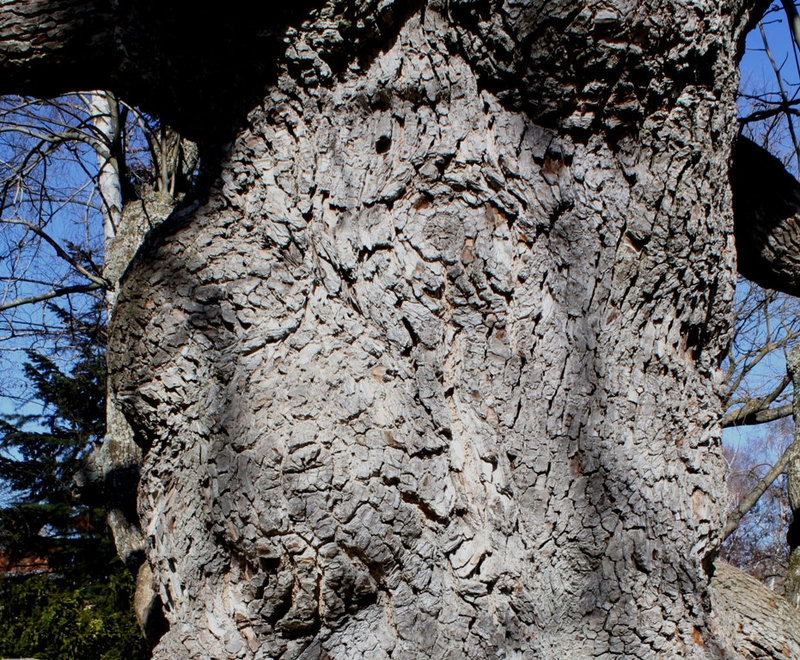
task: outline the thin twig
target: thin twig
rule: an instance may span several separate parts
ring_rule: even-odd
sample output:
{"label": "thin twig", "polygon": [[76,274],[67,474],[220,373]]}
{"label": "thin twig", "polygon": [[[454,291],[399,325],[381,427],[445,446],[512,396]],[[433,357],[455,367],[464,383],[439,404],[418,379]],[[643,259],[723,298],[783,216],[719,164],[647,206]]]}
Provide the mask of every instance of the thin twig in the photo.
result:
{"label": "thin twig", "polygon": [[39,236],[49,244],[56,251],[57,255],[68,263],[80,273],[95,284],[106,289],[110,289],[111,285],[107,280],[92,273],[85,268],[68,254],[55,239],[42,229],[32,223],[21,220],[2,220],[3,223],[20,225],[25,227]]}
{"label": "thin twig", "polygon": [[[762,24],[759,22],[759,28],[766,54],[772,67],[780,92],[782,103],[788,105],[790,101],[784,85],[780,70],[774,58],[770,47]],[[785,113],[789,130],[798,164],[798,171],[800,171],[800,145],[795,132],[791,114]],[[791,0],[784,0],[784,3],[789,2],[794,10],[794,6]]]}

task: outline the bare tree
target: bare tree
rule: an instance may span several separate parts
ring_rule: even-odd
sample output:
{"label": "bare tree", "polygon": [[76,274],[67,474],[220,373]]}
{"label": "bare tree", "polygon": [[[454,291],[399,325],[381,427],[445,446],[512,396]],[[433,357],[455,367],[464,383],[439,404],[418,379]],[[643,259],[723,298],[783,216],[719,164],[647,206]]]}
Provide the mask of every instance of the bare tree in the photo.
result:
{"label": "bare tree", "polygon": [[156,219],[123,229],[123,205],[156,195],[162,204],[159,217],[163,217],[186,190],[197,162],[196,148],[162,123],[125,104],[109,92],[97,91],[40,100],[23,97],[0,97],[0,354],[40,347],[49,350],[68,347],[72,327],[94,317],[102,323],[104,296],[113,296],[116,272],[109,278],[104,260],[109,245],[122,230],[127,242],[137,243]]}
{"label": "bare tree", "polygon": [[[765,579],[782,591],[788,567],[789,546],[785,542],[792,516],[786,491],[787,481],[784,474],[795,458],[797,447],[793,442],[792,423],[792,380],[787,357],[800,336],[800,308],[795,297],[739,279],[733,336],[726,364],[726,393],[723,399],[726,412],[721,423],[729,429],[739,428],[743,442],[728,446],[726,453],[729,469],[727,480],[734,504],[723,532],[723,557]],[[800,72],[797,41],[798,17],[792,2],[772,3],[751,37],[751,43],[769,65],[771,81],[743,80],[744,91],[740,91],[740,123],[744,135],[779,156],[787,168],[796,173],[800,155],[796,126]],[[774,39],[777,28],[782,30],[789,50],[777,51],[770,42],[768,30]],[[757,432],[741,433],[741,429],[755,425],[767,425]]]}

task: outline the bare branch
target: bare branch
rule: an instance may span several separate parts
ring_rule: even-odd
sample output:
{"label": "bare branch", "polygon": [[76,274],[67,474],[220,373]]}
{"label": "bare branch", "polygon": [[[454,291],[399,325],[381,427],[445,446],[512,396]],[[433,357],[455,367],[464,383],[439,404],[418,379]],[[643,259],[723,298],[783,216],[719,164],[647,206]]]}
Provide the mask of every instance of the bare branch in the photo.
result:
{"label": "bare branch", "polygon": [[16,299],[6,303],[0,304],[0,312],[25,305],[29,304],[36,303],[71,294],[80,293],[86,293],[103,288],[105,288],[95,282],[90,284],[79,285],[56,288],[45,293]]}
{"label": "bare branch", "polygon": [[800,443],[796,438],[787,448],[779,459],[756,485],[740,502],[729,515],[722,533],[722,540],[727,539],[737,528],[743,516],[754,507],[760,498],[770,486],[784,471],[787,465],[792,458],[800,454]]}
{"label": "bare branch", "polygon": [[65,261],[81,274],[98,286],[107,289],[111,287],[111,284],[103,278],[93,274],[85,268],[68,254],[59,243],[40,227],[28,221],[7,219],[1,221],[8,224],[14,224],[23,226],[35,233],[52,246],[57,255]]}
{"label": "bare branch", "polygon": [[796,100],[776,103],[773,107],[767,109],[754,111],[748,115],[738,118],[741,125],[762,121],[780,114],[790,114],[794,116],[800,116],[800,111],[794,107],[800,104],[800,98]]}
{"label": "bare branch", "polygon": [[792,408],[791,403],[774,408],[759,409],[750,411],[743,408],[727,414],[723,418],[721,423],[723,428],[763,424],[787,417],[791,416],[792,412]]}
{"label": "bare branch", "polygon": [[[784,106],[788,107],[790,102],[784,84],[780,69],[774,58],[762,23],[759,23],[759,30],[761,35],[765,53],[772,67],[776,82],[780,95],[781,101]],[[791,115],[787,111],[786,119],[799,169],[800,169],[800,146],[795,131]],[[789,0],[789,2],[793,7],[792,0]]]}

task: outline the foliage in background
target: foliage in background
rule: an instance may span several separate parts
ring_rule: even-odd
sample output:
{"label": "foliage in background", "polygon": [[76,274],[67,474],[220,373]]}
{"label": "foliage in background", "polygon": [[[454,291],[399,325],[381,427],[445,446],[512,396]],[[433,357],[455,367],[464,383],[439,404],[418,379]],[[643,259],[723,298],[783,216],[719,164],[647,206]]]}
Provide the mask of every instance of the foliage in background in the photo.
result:
{"label": "foliage in background", "polygon": [[[0,477],[10,488],[11,495],[0,510],[0,549],[10,568],[0,580],[0,656],[27,656],[57,660],[82,659],[147,658],[148,654],[132,610],[133,580],[117,557],[106,521],[101,490],[86,473],[87,459],[102,441],[105,430],[105,368],[102,327],[80,327],[74,342],[79,352],[68,374],[47,357],[30,351],[24,371],[43,410],[38,414],[5,415],[0,420]],[[13,570],[31,560],[40,570],[27,571]]]}
{"label": "foliage in background", "polygon": [[13,414],[0,416],[0,477],[14,493],[10,505],[0,509],[0,548],[14,559],[28,552],[47,558],[58,569],[81,570],[75,563],[82,557],[100,551],[103,538],[95,532],[103,526],[104,514],[100,494],[87,489],[78,497],[75,477],[84,470],[85,459],[101,443],[105,431],[104,408],[105,373],[104,350],[96,329],[80,328],[76,358],[70,373],[66,373],[49,357],[29,350],[24,372],[32,390],[32,397],[42,405],[40,411],[32,414]]}
{"label": "foliage in background", "polygon": [[0,580],[0,619],[4,622],[0,628],[0,655],[18,657],[35,657],[42,660],[145,660],[150,655],[132,612],[133,579],[118,559],[106,567],[108,578],[102,582],[76,584],[61,577],[49,574],[7,578]]}

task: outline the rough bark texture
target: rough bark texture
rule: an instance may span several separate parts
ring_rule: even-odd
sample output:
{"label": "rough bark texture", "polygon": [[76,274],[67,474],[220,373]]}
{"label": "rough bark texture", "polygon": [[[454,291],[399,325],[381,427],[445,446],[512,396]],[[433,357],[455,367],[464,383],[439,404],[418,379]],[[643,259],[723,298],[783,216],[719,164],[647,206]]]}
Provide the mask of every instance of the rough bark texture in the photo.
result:
{"label": "rough bark texture", "polygon": [[[596,109],[563,79],[588,73],[580,62],[550,83],[532,76],[525,105],[543,100],[542,117],[564,112],[560,127],[546,129],[484,87],[477,62],[499,56],[480,40],[502,33],[492,13],[472,31],[450,31],[446,17],[431,8],[406,20],[392,47],[335,78],[299,34],[289,54],[304,66],[300,75],[284,75],[238,137],[207,204],[184,211],[186,226],[160,239],[130,272],[115,317],[114,385],[146,451],[138,507],[170,627],[155,657],[360,657],[488,657],[514,655],[714,657],[718,652],[710,622],[705,572],[723,508],[714,371],[723,348],[733,280],[727,153],[734,136],[734,54],[717,49],[734,27],[709,5],[705,22],[691,11],[676,23],[664,13],[666,37],[657,61],[634,44],[614,42],[614,33],[645,27],[645,17],[602,15],[568,6],[545,19],[513,22],[539,38],[531,51],[544,58],[571,29],[585,46],[603,29],[597,87],[604,87],[609,56],[640,58],[640,122],[623,131],[613,98]],[[667,79],[665,63],[710,58],[705,80],[681,66]],[[691,29],[691,39],[679,39],[673,25]],[[535,37],[511,34],[508,48]]]}
{"label": "rough bark texture", "polygon": [[98,79],[106,76],[107,67],[112,66],[110,54],[114,28],[110,8],[105,2],[81,0],[0,0],[0,65],[3,71],[2,93],[54,94],[58,91],[99,88]]}
{"label": "rough bark texture", "polygon": [[800,657],[800,613],[797,609],[757,580],[725,562],[718,561],[715,566],[715,573],[711,586],[714,608],[719,614],[720,624],[725,633],[733,642],[736,653],[735,657],[745,660],[790,660]]}
{"label": "rough bark texture", "polygon": [[[107,430],[103,445],[94,458],[96,473],[107,495],[108,522],[114,536],[117,552],[136,577],[136,594],[134,606],[138,621],[146,639],[155,644],[164,632],[166,625],[151,566],[146,560],[147,540],[139,522],[136,499],[143,454],[141,446],[135,442],[133,430],[121,411],[119,403],[113,392],[109,391],[106,402]],[[114,310],[119,292],[119,281],[148,234],[166,220],[175,208],[178,201],[168,195],[149,190],[139,199],[126,204],[113,238],[106,243],[104,270],[104,276],[114,287],[107,292],[107,299]]]}
{"label": "rough bark texture", "polygon": [[[124,277],[112,326],[111,385],[142,456],[137,508],[147,557],[169,626],[155,650],[154,658],[679,658],[718,658],[732,640],[713,615],[707,582],[726,505],[719,442],[718,365],[726,345],[735,275],[729,165],[735,137],[736,52],[753,3],[720,2],[401,2],[299,3],[271,26],[272,60],[255,67],[265,88],[224,155],[207,198],[185,207],[153,233]],[[203,133],[195,110],[184,123]],[[231,107],[210,116],[234,117]]]}

